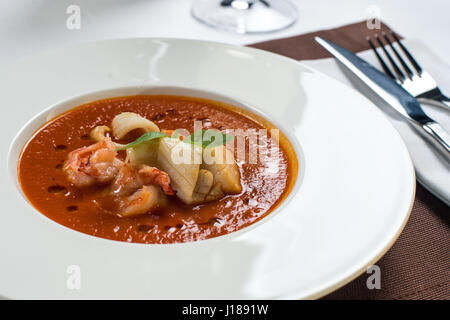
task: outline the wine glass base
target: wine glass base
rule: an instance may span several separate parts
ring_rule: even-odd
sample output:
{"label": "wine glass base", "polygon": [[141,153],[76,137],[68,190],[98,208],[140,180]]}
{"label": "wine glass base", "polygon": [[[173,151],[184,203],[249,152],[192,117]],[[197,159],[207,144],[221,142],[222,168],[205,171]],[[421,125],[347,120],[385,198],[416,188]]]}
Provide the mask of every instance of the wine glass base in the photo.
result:
{"label": "wine glass base", "polygon": [[223,1],[205,0],[194,0],[191,12],[194,18],[207,25],[214,28],[241,34],[252,33],[267,33],[284,29],[292,25],[298,19],[298,13],[296,7],[288,0],[228,0]]}

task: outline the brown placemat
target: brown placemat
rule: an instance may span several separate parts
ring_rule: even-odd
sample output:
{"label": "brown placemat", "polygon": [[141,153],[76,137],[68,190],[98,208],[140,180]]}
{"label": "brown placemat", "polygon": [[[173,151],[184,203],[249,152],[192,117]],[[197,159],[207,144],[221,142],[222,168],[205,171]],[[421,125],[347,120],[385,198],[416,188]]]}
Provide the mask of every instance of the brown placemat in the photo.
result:
{"label": "brown placemat", "polygon": [[[450,299],[450,208],[422,187],[417,185],[416,197],[409,221],[396,243],[375,265],[380,266],[381,276],[381,289],[367,289],[367,280],[370,274],[365,273],[342,288],[323,298],[326,299]],[[266,50],[299,60],[331,57],[323,48],[313,40],[316,35],[333,41],[355,52],[370,49],[365,37],[390,30],[385,24],[381,24],[381,29],[369,30],[365,21],[329,30],[325,30],[282,39],[274,40],[251,45],[253,47]]]}

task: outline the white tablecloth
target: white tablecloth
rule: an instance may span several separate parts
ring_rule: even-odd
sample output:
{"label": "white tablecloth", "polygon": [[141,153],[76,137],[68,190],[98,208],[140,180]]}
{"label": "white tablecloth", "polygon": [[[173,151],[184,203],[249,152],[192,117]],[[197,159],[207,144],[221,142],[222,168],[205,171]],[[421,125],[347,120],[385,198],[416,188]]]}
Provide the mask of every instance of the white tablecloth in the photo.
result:
{"label": "white tablecloth", "polygon": [[[341,0],[293,0],[299,8],[300,18],[295,25],[284,31],[261,35],[236,35],[211,29],[195,21],[190,14],[191,0],[0,0],[0,63],[39,51],[67,44],[100,39],[135,37],[170,37],[204,39],[237,44],[244,44],[293,35],[326,28],[330,28],[366,19],[369,12],[378,12],[382,20],[406,37],[420,39],[444,60],[450,55],[450,42],[448,42],[450,1],[440,0]],[[67,7],[73,4],[81,8],[81,30],[70,30],[66,28]]]}

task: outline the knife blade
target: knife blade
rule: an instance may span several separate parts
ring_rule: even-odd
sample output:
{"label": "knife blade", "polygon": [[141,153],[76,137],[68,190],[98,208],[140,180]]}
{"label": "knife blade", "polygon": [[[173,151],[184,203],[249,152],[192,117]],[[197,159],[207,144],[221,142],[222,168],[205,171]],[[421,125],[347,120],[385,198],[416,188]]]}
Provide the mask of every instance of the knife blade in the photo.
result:
{"label": "knife blade", "polygon": [[440,150],[443,156],[450,162],[450,134],[439,124],[428,116],[423,110],[419,102],[396,82],[386,75],[352,52],[338,45],[333,42],[316,36],[315,40],[328,51],[376,94],[412,124],[414,128],[431,142],[436,148]]}

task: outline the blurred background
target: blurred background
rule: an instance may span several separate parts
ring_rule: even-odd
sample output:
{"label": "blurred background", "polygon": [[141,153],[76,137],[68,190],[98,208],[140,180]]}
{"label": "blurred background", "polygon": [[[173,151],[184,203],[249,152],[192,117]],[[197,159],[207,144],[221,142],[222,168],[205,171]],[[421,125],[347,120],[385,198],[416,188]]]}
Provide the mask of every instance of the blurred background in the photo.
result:
{"label": "blurred background", "polygon": [[[304,33],[320,29],[326,29],[363,20],[375,15],[395,30],[407,37],[420,39],[429,46],[443,59],[450,54],[450,43],[445,35],[450,29],[450,20],[447,15],[450,10],[450,2],[441,0],[416,1],[406,0],[344,0],[340,1],[326,0],[292,0],[298,11],[298,20],[288,28],[277,32],[253,34],[237,34],[211,28],[193,18],[191,14],[192,1],[187,0],[23,0],[0,0],[0,61],[4,62],[50,48],[68,44],[102,39],[136,37],[169,37],[203,39],[236,44],[246,44]],[[74,5],[80,8],[80,29],[69,29],[66,24],[69,17],[68,8]]]}

